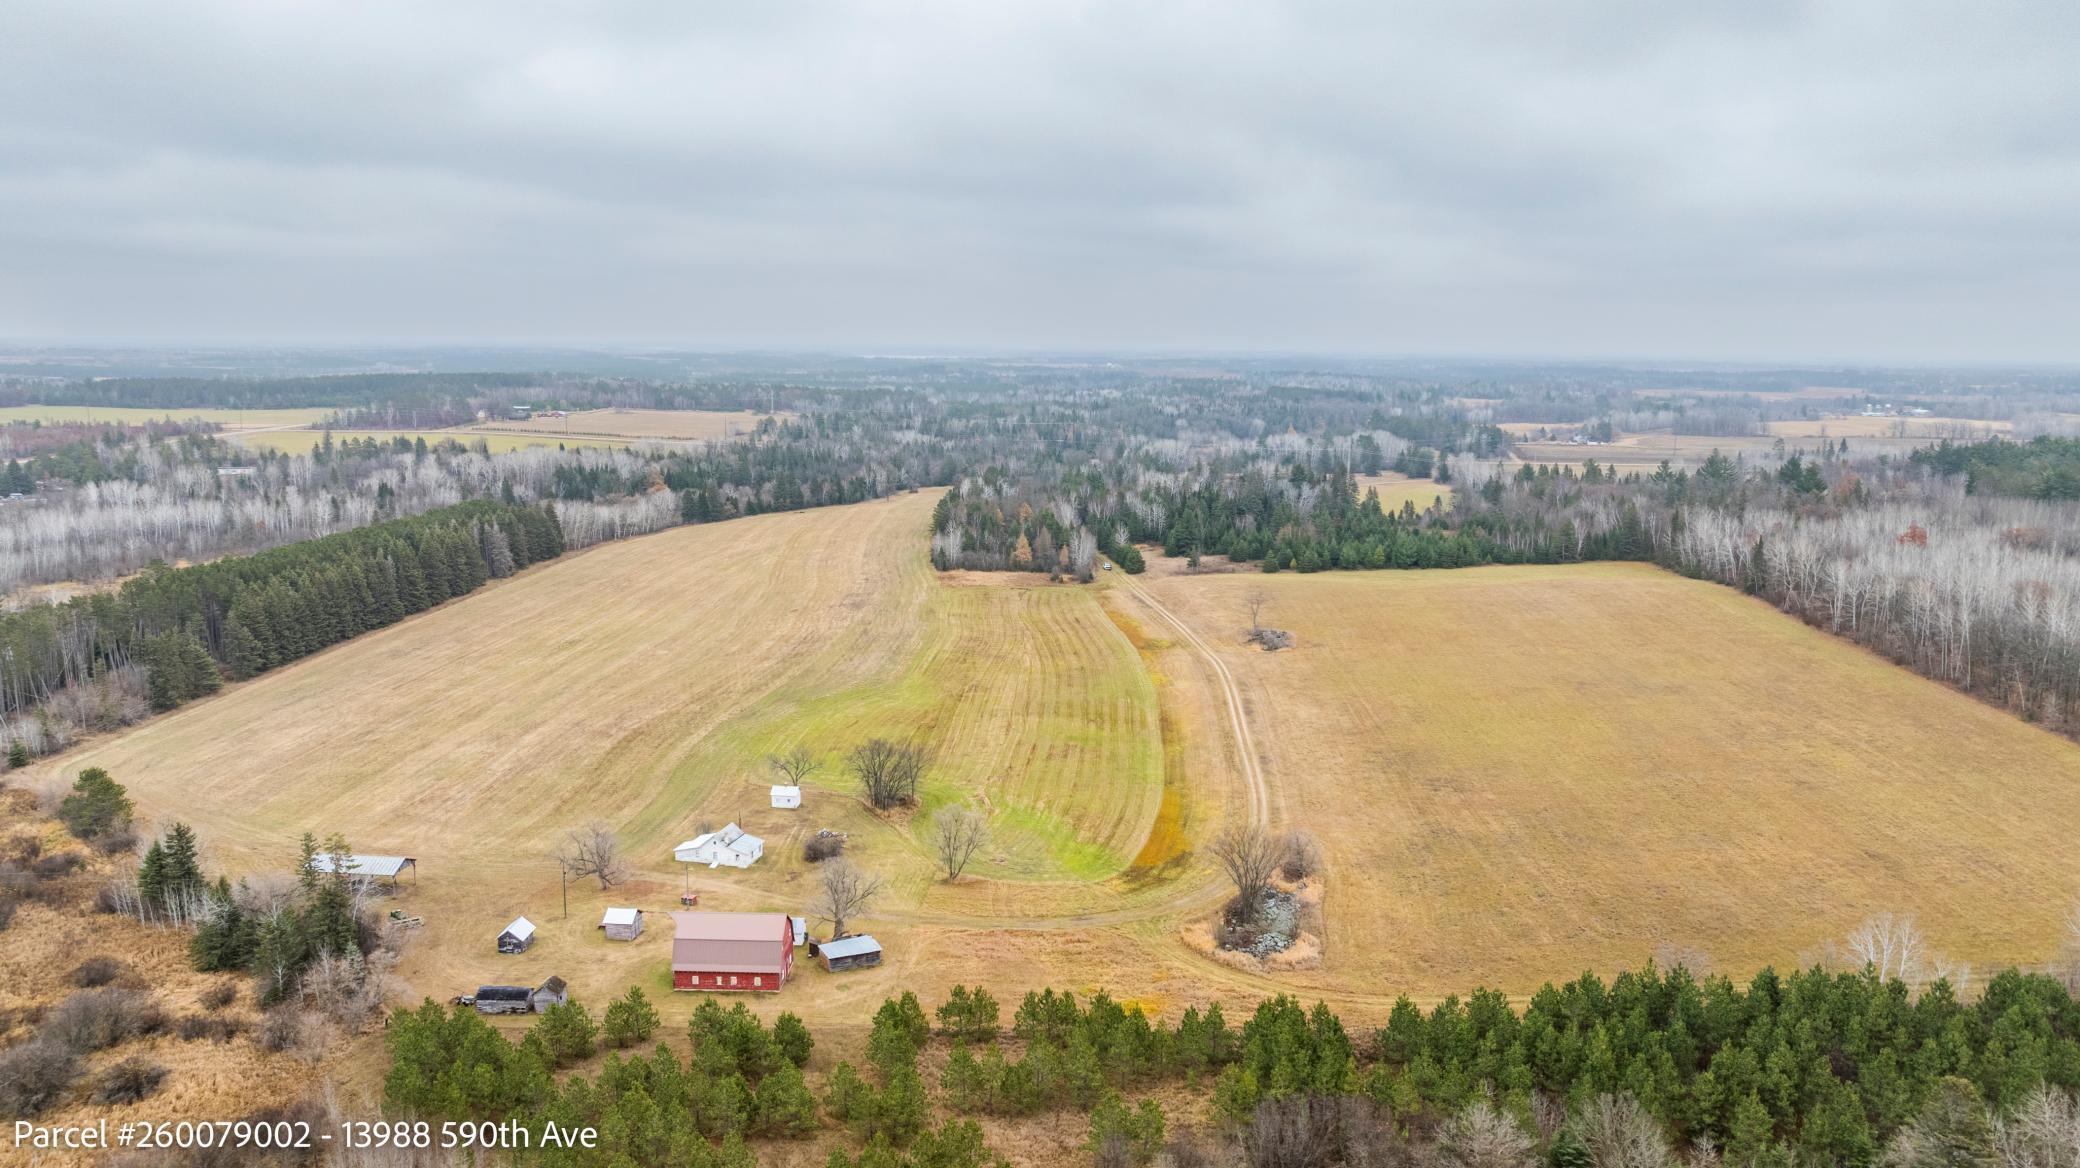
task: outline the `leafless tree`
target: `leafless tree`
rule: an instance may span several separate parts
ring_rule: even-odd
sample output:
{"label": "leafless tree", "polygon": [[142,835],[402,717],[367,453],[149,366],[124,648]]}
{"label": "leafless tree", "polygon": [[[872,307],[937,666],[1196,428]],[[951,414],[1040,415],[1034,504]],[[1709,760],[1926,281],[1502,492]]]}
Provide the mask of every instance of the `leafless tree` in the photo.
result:
{"label": "leafless tree", "polygon": [[1245,919],[1253,919],[1261,909],[1262,898],[1282,860],[1282,848],[1269,832],[1256,824],[1228,828],[1212,845],[1211,851],[1236,888],[1239,913]]}
{"label": "leafless tree", "polygon": [[776,754],[768,756],[768,763],[787,785],[799,786],[810,775],[821,768],[822,764],[807,748],[798,746],[784,755]]}
{"label": "leafless tree", "polygon": [[1845,941],[1849,954],[1861,964],[1873,967],[1880,978],[1886,980],[1898,979],[1914,985],[1921,979],[1926,962],[1925,941],[1912,916],[1896,916],[1888,911],[1869,918],[1850,933]]}
{"label": "leafless tree", "polygon": [[1485,1100],[1478,1100],[1450,1118],[1440,1129],[1437,1148],[1439,1163],[1449,1168],[1529,1168],[1537,1163],[1536,1141],[1511,1118]]}
{"label": "leafless tree", "polygon": [[2080,1104],[2073,1096],[2049,1085],[2040,1085],[2005,1114],[1994,1117],[1995,1138],[2004,1168],[2080,1168]]}
{"label": "leafless tree", "polygon": [[1592,1099],[1575,1118],[1573,1126],[1598,1168],[1672,1168],[1676,1159],[1657,1120],[1629,1094],[1606,1094]]}
{"label": "leafless tree", "polygon": [[1283,875],[1289,880],[1299,880],[1317,874],[1324,865],[1324,851],[1319,841],[1312,833],[1302,829],[1292,829],[1280,838],[1280,865]]}
{"label": "leafless tree", "polygon": [[855,748],[848,758],[848,767],[859,781],[870,804],[878,811],[915,803],[917,789],[927,762],[924,749],[913,744],[898,744],[885,739],[875,738]]}
{"label": "leafless tree", "polygon": [[885,882],[880,876],[866,873],[841,856],[823,863],[819,870],[820,887],[811,909],[819,920],[829,921],[833,938],[845,935],[846,927],[851,920],[864,912],[884,888]]}
{"label": "leafless tree", "polygon": [[988,843],[990,836],[987,818],[979,809],[963,806],[950,806],[938,812],[934,819],[933,843],[949,881],[957,880],[975,853]]}
{"label": "leafless tree", "polygon": [[602,822],[594,821],[583,827],[568,831],[556,857],[567,874],[578,877],[591,876],[598,879],[601,889],[607,889],[627,878],[629,867],[627,860],[620,854],[618,841],[610,829]]}
{"label": "leafless tree", "polygon": [[2061,961],[2068,990],[2080,994],[2080,903],[2075,903],[2067,917],[2061,955]]}
{"label": "leafless tree", "polygon": [[1270,599],[1268,591],[1261,587],[1253,587],[1244,595],[1244,602],[1249,614],[1250,626],[1248,631],[1253,639],[1262,633],[1261,613]]}

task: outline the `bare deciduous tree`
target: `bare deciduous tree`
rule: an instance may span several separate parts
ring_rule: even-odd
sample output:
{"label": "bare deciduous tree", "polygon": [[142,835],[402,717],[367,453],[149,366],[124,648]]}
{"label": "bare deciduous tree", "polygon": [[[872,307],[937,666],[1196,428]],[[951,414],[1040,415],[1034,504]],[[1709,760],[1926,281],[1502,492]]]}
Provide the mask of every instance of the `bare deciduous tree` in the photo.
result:
{"label": "bare deciduous tree", "polygon": [[568,831],[556,855],[559,863],[569,875],[579,877],[594,876],[604,891],[628,877],[628,861],[620,855],[618,841],[610,829],[602,822],[594,821],[582,827]]}
{"label": "bare deciduous tree", "polygon": [[1658,1121],[1631,1094],[1605,1094],[1595,1096],[1574,1119],[1573,1129],[1588,1149],[1597,1168],[1672,1168],[1675,1162],[1672,1150]]}
{"label": "bare deciduous tree", "polygon": [[854,749],[848,758],[848,767],[861,784],[869,803],[879,811],[916,802],[917,789],[927,762],[924,749],[913,744],[898,744],[885,739],[875,738]]}
{"label": "bare deciduous tree", "polygon": [[2061,956],[2061,961],[2068,990],[2080,994],[2080,903],[2076,903],[2067,916]]}
{"label": "bare deciduous tree", "polygon": [[819,870],[820,887],[811,909],[816,917],[831,924],[833,938],[844,936],[848,922],[865,911],[884,888],[884,881],[880,876],[866,873],[843,857],[823,862]]}
{"label": "bare deciduous tree", "polygon": [[1280,865],[1283,875],[1289,880],[1299,880],[1316,874],[1324,866],[1324,851],[1318,839],[1310,832],[1300,829],[1294,829],[1285,833],[1280,840]]}
{"label": "bare deciduous tree", "polygon": [[941,810],[934,818],[933,843],[949,881],[957,879],[977,851],[987,844],[990,837],[987,818],[979,809],[963,806],[951,806]]}
{"label": "bare deciduous tree", "polygon": [[1253,639],[1262,632],[1261,614],[1270,599],[1268,591],[1261,587],[1253,587],[1244,595],[1244,602],[1248,611],[1250,624],[1249,631],[1250,635]]}
{"label": "bare deciduous tree", "polygon": [[1453,1116],[1440,1129],[1437,1149],[1439,1162],[1451,1168],[1527,1168],[1538,1163],[1536,1141],[1511,1118],[1485,1100],[1478,1100]]}
{"label": "bare deciduous tree", "polygon": [[785,784],[798,786],[810,775],[821,768],[822,764],[806,747],[797,747],[783,755],[769,755],[767,761],[774,771],[783,779]]}
{"label": "bare deciduous tree", "polygon": [[2040,1085],[2007,1113],[1993,1118],[1994,1134],[2004,1168],[2073,1168],[2080,1163],[2080,1101],[2050,1085]]}
{"label": "bare deciduous tree", "polygon": [[1924,938],[1911,915],[1896,916],[1888,911],[1869,918],[1850,933],[1846,939],[1847,950],[1859,963],[1873,967],[1880,978],[1886,980],[1898,979],[1914,985],[1921,978],[1926,958]]}
{"label": "bare deciduous tree", "polygon": [[1244,919],[1253,919],[1261,909],[1263,896],[1280,864],[1282,852],[1279,842],[1260,825],[1230,827],[1215,840],[1210,850],[1236,888],[1240,912]]}

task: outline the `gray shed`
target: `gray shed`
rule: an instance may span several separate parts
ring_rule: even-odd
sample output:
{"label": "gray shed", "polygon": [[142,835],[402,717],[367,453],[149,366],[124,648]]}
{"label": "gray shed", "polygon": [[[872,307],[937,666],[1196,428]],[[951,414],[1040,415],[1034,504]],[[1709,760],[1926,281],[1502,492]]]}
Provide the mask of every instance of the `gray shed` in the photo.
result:
{"label": "gray shed", "polygon": [[643,914],[640,909],[625,907],[610,907],[605,910],[600,926],[609,940],[632,941],[639,937],[643,928]]}
{"label": "gray shed", "polygon": [[525,951],[533,944],[536,934],[535,925],[523,916],[515,919],[499,936],[497,940],[498,952],[502,954],[517,954]]}
{"label": "gray shed", "polygon": [[533,1012],[542,1014],[549,1006],[564,1004],[568,999],[567,985],[561,977],[552,975],[533,991],[529,998]]}
{"label": "gray shed", "polygon": [[820,943],[818,953],[828,971],[835,972],[872,967],[881,963],[882,947],[872,936],[860,935]]}

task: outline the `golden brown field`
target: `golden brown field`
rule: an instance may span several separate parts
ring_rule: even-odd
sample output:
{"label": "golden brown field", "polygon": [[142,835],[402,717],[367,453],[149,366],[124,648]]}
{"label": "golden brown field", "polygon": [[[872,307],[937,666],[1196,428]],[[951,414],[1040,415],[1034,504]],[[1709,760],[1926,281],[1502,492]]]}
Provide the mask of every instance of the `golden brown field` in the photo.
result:
{"label": "golden brown field", "polygon": [[[1768,422],[1768,435],[1726,436],[1676,435],[1663,431],[1619,434],[1613,442],[1595,445],[1576,445],[1566,441],[1516,441],[1512,448],[1515,459],[1525,462],[1577,466],[1589,460],[1627,470],[1652,468],[1665,459],[1677,468],[1695,468],[1716,450],[1729,457],[1757,458],[1774,455],[1780,442],[1787,452],[1818,447],[1820,441],[1848,440],[1853,451],[1902,455],[1945,438],[1981,440],[2011,431],[2012,423],[1940,417],[1899,418],[1838,415],[1821,418]],[[1511,430],[1515,435],[1538,430],[1539,426]]]}
{"label": "golden brown field", "polygon": [[1357,478],[1357,488],[1361,496],[1366,490],[1378,490],[1382,508],[1390,513],[1400,511],[1405,503],[1412,503],[1419,513],[1430,509],[1441,501],[1448,509],[1452,495],[1452,487],[1448,484],[1440,484],[1428,479],[1414,479],[1396,472],[1379,474]]}
{"label": "golden brown field", "polygon": [[[1319,973],[1292,975],[1311,992],[1454,991],[1485,982],[1524,992],[1548,978],[1638,964],[1664,942],[1706,953],[1729,972],[1793,961],[1877,911],[1917,913],[1935,948],[1981,966],[2046,959],[2062,912],[2080,890],[2080,748],[1802,625],[1737,592],[1630,564],[1398,573],[1162,576],[1146,586],[1201,631],[1241,683],[1286,821],[1319,832],[1331,853],[1328,962]],[[1240,644],[1245,590],[1270,590],[1265,622],[1297,634],[1297,648],[1270,655]]]}

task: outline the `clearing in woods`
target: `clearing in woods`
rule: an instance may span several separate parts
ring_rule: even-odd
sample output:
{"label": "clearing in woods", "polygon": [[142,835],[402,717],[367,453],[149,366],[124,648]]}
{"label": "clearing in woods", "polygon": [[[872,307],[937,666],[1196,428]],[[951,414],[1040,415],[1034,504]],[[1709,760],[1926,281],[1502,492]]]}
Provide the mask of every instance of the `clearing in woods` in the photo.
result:
{"label": "clearing in woods", "polygon": [[[201,831],[211,862],[238,871],[285,868],[300,832],[343,833],[357,850],[419,858],[401,902],[427,922],[401,972],[413,992],[444,996],[490,981],[561,974],[596,1004],[635,980],[663,992],[670,923],[660,916],[638,944],[608,946],[592,928],[604,903],[667,910],[690,875],[716,908],[807,910],[814,870],[799,859],[803,835],[822,826],[851,833],[850,856],[892,880],[882,911],[898,917],[943,896],[926,838],[933,808],[971,798],[993,810],[996,843],[974,861],[991,905],[1095,895],[1054,881],[1098,881],[1127,867],[1157,816],[1164,768],[1154,689],[1131,642],[1106,615],[1093,588],[948,588],[930,571],[921,541],[936,494],[919,493],[871,503],[689,527],[589,549],[52,760],[51,778],[102,765],[127,785],[149,823],[185,819]],[[840,768],[843,752],[872,735],[921,742],[936,755],[920,814],[907,821],[871,815]],[[574,884],[566,922],[552,850],[563,831],[597,817],[617,827],[641,875],[609,893]],[[749,872],[681,873],[669,857],[673,843],[733,818],[767,840],[767,856]],[[764,756],[801,744],[825,758],[800,811],[771,809]],[[544,941],[523,958],[492,960],[492,938],[521,912],[544,925]]]}
{"label": "clearing in woods", "polygon": [[[1201,632],[1239,680],[1286,820],[1319,833],[1330,855],[1327,964],[1291,980],[1332,994],[1353,989],[1451,992],[1486,983],[1521,992],[1580,970],[1637,967],[1663,942],[1707,954],[1730,973],[1798,960],[1878,911],[1916,914],[1934,949],[1985,968],[2047,960],[2063,913],[2080,889],[2080,747],[1799,623],[1736,591],[1633,564],[1414,572],[1164,575],[1144,585]],[[1268,590],[1265,622],[1295,632],[1298,648],[1269,655],[1240,643],[1246,590]]]}
{"label": "clearing in woods", "polygon": [[1427,511],[1441,502],[1449,510],[1453,492],[1451,484],[1441,484],[1429,479],[1418,479],[1396,472],[1387,472],[1382,474],[1357,476],[1356,485],[1360,498],[1368,490],[1377,490],[1382,509],[1390,514],[1401,512],[1405,503],[1412,503],[1418,514]]}
{"label": "clearing in woods", "polygon": [[473,432],[616,437],[628,439],[716,440],[750,435],[768,415],[784,422],[796,416],[784,410],[773,416],[756,411],[675,410],[620,408],[573,411],[562,417],[534,417],[524,421],[487,421],[464,429]]}

